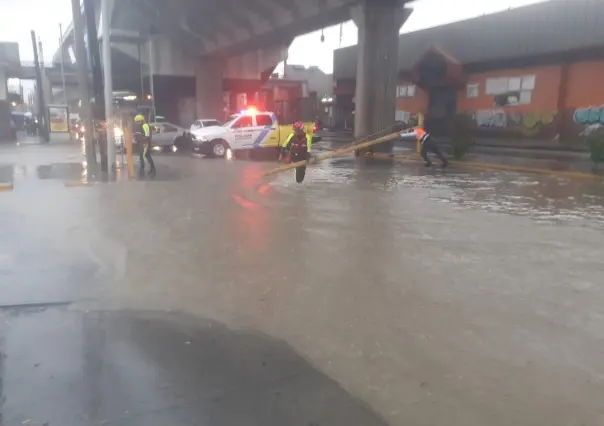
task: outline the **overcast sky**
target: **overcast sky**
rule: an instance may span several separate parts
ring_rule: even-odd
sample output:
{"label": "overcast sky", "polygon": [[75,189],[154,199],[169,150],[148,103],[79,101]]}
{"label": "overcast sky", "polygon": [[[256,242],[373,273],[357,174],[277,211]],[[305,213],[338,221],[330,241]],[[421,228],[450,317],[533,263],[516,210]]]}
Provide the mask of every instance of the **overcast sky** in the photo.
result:
{"label": "overcast sky", "polygon": [[[17,41],[20,45],[20,54],[23,61],[33,60],[30,33],[33,28],[43,40],[45,61],[50,61],[59,44],[59,22],[66,26],[71,22],[71,0],[0,0],[0,41]],[[414,7],[414,12],[401,31],[408,32],[484,14],[545,0],[419,0]],[[331,72],[333,67],[333,50],[357,43],[357,27],[350,21],[342,26],[343,37],[340,45],[340,25],[325,29],[325,43],[320,43],[320,32],[313,33],[298,37],[290,47],[289,64],[317,65],[327,72]]]}

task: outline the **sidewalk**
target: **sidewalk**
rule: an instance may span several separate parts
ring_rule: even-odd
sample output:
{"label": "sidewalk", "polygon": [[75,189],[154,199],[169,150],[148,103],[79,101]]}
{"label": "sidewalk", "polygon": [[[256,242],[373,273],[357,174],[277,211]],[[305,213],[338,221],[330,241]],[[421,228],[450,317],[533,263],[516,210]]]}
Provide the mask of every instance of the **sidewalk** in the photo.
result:
{"label": "sidewalk", "polygon": [[[481,162],[526,167],[543,168],[561,171],[569,171],[587,173],[592,173],[593,165],[586,150],[582,150],[576,147],[561,147],[557,148],[552,145],[540,145],[536,142],[526,141],[494,140],[479,139],[477,143],[472,145],[465,159],[466,161]],[[353,132],[321,132],[322,140],[318,146],[324,149],[336,149],[354,142]],[[416,153],[416,141],[399,140],[394,142],[393,155]],[[439,143],[444,153],[452,157],[452,150],[451,141],[447,139],[439,139]],[[528,144],[521,146],[521,142]]]}
{"label": "sidewalk", "polygon": [[[50,133],[50,141],[47,143],[52,145],[63,144],[76,144],[80,142],[76,139],[70,139],[70,135],[67,133]],[[21,144],[33,145],[38,144],[48,144],[39,136],[28,136],[25,132],[21,131],[17,133],[17,139],[16,143]],[[15,144],[15,142],[7,142],[6,145]]]}

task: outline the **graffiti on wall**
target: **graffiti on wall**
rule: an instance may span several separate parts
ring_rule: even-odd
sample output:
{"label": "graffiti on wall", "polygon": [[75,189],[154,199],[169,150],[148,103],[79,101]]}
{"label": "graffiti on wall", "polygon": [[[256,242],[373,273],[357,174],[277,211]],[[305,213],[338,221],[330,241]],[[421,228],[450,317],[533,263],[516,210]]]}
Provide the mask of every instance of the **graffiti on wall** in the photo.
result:
{"label": "graffiti on wall", "polygon": [[503,129],[507,127],[507,115],[505,111],[501,109],[494,109],[492,110],[479,110],[474,113],[474,119],[478,128],[499,128]]}
{"label": "graffiti on wall", "polygon": [[577,127],[578,132],[580,136],[587,136],[595,132],[604,130],[604,106],[589,106],[591,107],[579,108],[574,111],[573,117],[573,121]]}
{"label": "graffiti on wall", "polygon": [[525,113],[507,111],[503,109],[476,110],[472,115],[473,120],[476,126],[476,134],[491,137],[495,136],[504,137],[543,138],[553,138],[556,134],[556,128],[555,124],[559,114],[555,111],[549,111]]}

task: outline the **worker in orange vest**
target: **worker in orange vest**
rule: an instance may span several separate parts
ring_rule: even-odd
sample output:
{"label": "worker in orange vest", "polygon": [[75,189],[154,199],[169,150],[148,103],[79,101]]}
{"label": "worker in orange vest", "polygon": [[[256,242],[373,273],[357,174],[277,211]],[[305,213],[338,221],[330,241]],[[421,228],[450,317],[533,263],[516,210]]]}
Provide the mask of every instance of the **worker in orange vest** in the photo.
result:
{"label": "worker in orange vest", "polygon": [[425,167],[431,167],[432,163],[428,157],[428,153],[431,152],[435,154],[442,162],[442,166],[443,168],[448,166],[448,161],[439,149],[438,145],[434,139],[430,134],[420,127],[415,127],[417,128],[412,129],[405,133],[401,133],[401,137],[415,137],[421,144],[421,149],[420,154],[425,161]]}

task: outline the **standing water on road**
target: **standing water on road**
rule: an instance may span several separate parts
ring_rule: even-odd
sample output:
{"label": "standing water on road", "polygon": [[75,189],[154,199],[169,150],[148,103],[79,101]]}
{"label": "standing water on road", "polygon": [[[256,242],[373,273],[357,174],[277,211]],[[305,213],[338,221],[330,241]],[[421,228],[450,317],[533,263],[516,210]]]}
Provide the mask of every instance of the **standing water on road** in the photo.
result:
{"label": "standing water on road", "polygon": [[0,417],[6,424],[119,425],[211,424],[340,425],[536,425],[598,424],[603,420],[604,370],[603,264],[604,187],[600,184],[513,173],[468,171],[345,159],[311,166],[304,184],[296,184],[290,172],[263,180],[270,163],[212,161],[180,155],[157,156],[157,180],[104,182],[84,187],[65,187],[64,181],[79,178],[83,171],[47,147],[31,147],[22,152],[3,148],[0,174],[14,183],[14,191],[0,193],[0,386]]}

